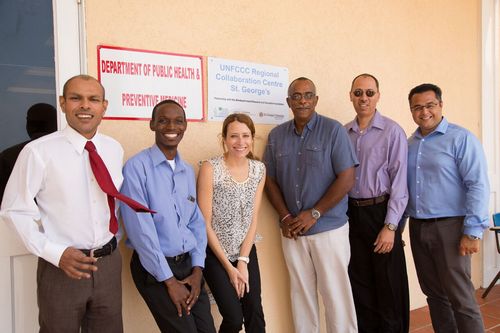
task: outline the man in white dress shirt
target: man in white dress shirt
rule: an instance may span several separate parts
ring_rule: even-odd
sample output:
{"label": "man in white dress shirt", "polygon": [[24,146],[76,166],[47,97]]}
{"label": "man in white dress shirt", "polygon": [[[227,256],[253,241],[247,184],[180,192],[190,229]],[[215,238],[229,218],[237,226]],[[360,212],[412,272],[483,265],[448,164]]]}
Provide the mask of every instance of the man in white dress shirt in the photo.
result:
{"label": "man in white dress shirt", "polygon": [[123,332],[121,308],[121,256],[116,247],[116,237],[109,231],[110,213],[107,195],[101,190],[93,174],[89,161],[89,155],[84,147],[87,141],[92,141],[110,173],[113,182],[118,189],[123,181],[121,172],[123,153],[121,145],[112,138],[96,133],[107,107],[104,89],[95,78],[85,75],[79,75],[68,80],[64,86],[63,93],[59,100],[61,108],[65,114],[68,125],[65,129],[30,142],[21,152],[8,182],[2,203],[1,218],[15,229],[30,252],[39,257],[37,278],[40,332],[104,332]]}

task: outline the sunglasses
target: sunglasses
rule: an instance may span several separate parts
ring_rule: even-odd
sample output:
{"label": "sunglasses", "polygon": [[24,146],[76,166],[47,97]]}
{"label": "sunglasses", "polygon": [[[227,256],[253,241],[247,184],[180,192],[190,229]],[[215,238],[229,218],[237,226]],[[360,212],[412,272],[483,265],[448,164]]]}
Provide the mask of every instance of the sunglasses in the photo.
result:
{"label": "sunglasses", "polygon": [[361,89],[357,89],[352,92],[354,96],[359,97],[363,96],[363,93],[366,94],[367,97],[373,97],[377,92],[371,89],[366,89],[368,90],[364,91]]}

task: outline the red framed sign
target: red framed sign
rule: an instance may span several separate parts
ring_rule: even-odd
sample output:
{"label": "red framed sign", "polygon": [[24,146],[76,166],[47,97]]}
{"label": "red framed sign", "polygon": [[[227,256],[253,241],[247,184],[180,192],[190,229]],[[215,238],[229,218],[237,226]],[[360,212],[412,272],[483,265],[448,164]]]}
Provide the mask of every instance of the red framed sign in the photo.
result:
{"label": "red framed sign", "polygon": [[161,101],[167,99],[173,99],[184,107],[187,119],[191,121],[200,121],[205,119],[204,105],[203,72],[203,56],[188,55],[100,45],[97,48],[98,70],[98,78],[105,88],[106,92],[106,98],[109,102],[105,119],[140,120],[149,120],[154,106]]}

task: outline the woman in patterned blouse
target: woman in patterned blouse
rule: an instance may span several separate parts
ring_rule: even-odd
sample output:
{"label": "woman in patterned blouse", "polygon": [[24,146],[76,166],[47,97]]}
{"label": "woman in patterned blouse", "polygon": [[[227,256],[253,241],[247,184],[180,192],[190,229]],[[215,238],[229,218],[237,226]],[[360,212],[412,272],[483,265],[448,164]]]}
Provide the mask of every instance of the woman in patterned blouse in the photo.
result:
{"label": "woman in patterned blouse", "polygon": [[208,237],[208,243],[204,274],[223,318],[219,333],[240,332],[244,322],[246,333],[265,333],[265,323],[261,300],[260,274],[255,244],[258,212],[260,207],[265,179],[265,166],[253,156],[252,151],[255,133],[255,127],[249,115],[235,113],[228,116],[223,123],[222,136],[223,155],[212,158],[202,163],[198,179],[198,203],[206,221]]}

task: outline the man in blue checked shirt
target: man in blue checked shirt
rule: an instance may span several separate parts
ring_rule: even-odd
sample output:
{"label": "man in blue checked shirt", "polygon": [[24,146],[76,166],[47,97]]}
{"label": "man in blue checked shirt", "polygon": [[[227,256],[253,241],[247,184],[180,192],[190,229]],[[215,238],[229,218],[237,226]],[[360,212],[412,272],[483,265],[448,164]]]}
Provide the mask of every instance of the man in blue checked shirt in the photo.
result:
{"label": "man in blue checked shirt", "polygon": [[151,130],[155,132],[155,145],[141,152],[129,159],[124,167],[124,180],[121,192],[150,207],[156,214],[136,213],[125,205],[120,206],[123,219],[128,236],[127,245],[134,249],[130,266],[135,285],[151,311],[161,332],[195,333],[216,333],[210,310],[209,298],[203,288],[202,269],[204,265],[207,239],[204,219],[197,205],[195,178],[192,168],[182,160],[177,150],[187,126],[184,110],[179,104],[172,100],[166,100],[159,103],[154,107],[150,124]]}
{"label": "man in blue checked shirt", "polygon": [[475,333],[484,332],[484,327],[480,311],[474,296],[474,288],[470,279],[471,273],[471,255],[478,252],[484,229],[488,227],[489,186],[487,176],[487,166],[483,150],[478,139],[466,129],[448,122],[442,115],[443,102],[441,89],[434,84],[422,84],[412,89],[408,97],[413,120],[419,127],[409,139],[408,162],[408,178],[409,200],[405,215],[410,216],[410,237],[413,256],[421,289],[427,297],[433,327],[436,332],[466,332]]}

